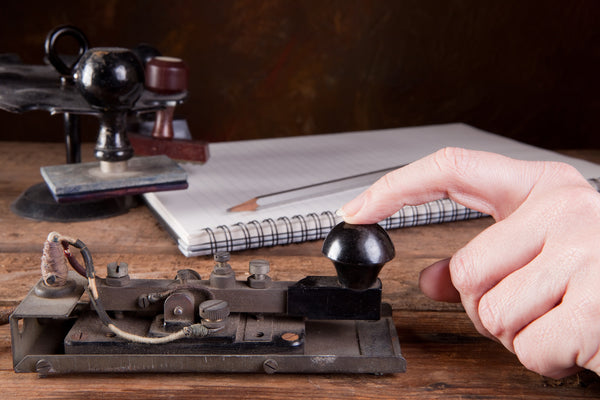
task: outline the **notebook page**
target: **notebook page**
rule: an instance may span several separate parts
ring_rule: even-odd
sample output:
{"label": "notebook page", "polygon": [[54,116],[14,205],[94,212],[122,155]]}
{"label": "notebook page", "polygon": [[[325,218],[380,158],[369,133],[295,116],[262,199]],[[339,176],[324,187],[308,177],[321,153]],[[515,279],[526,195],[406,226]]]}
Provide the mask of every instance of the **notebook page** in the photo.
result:
{"label": "notebook page", "polygon": [[211,158],[203,165],[185,163],[181,165],[188,174],[189,189],[182,191],[163,192],[146,194],[147,202],[162,218],[179,239],[180,248],[185,249],[200,245],[206,238],[205,228],[230,227],[238,223],[250,224],[254,221],[332,212],[361,192],[365,188],[353,188],[333,194],[246,212],[227,212],[228,208],[257,196],[408,163],[444,147],[451,146],[497,152],[514,158],[530,160],[548,160],[568,162],[577,168],[586,178],[600,177],[600,166],[595,164],[562,155],[479,130],[464,124],[448,124],[420,127],[321,135],[216,143],[210,145]]}

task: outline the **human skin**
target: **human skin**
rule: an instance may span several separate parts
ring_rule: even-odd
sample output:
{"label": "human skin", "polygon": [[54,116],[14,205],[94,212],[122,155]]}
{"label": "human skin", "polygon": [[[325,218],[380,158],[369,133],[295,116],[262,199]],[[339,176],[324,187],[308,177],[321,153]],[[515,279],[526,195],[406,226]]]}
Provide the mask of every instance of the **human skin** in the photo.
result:
{"label": "human skin", "polygon": [[552,162],[530,162],[511,159],[497,154],[454,148],[446,148],[384,176],[363,193],[342,207],[339,212],[347,223],[366,224],[380,221],[407,205],[415,205],[447,197],[465,206],[490,215],[497,221],[473,239],[450,258],[433,264],[421,272],[419,284],[425,294],[438,301],[461,301],[468,315],[480,333],[498,340],[508,349],[516,354],[523,365],[529,369],[552,378],[565,377],[584,367],[600,374],[600,247],[597,242],[600,229],[600,196],[577,170],[567,164]]}

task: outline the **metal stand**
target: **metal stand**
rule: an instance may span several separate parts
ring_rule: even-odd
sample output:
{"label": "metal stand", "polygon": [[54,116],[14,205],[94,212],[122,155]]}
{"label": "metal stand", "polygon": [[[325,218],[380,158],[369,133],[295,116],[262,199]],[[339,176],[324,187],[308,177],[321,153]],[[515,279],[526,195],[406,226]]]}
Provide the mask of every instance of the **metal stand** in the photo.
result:
{"label": "metal stand", "polygon": [[119,197],[92,201],[73,203],[57,203],[53,197],[45,182],[41,182],[32,186],[26,190],[11,204],[10,208],[13,213],[22,217],[35,220],[54,222],[73,222],[93,220],[106,218],[124,214],[131,208],[138,205],[138,200],[132,196]]}

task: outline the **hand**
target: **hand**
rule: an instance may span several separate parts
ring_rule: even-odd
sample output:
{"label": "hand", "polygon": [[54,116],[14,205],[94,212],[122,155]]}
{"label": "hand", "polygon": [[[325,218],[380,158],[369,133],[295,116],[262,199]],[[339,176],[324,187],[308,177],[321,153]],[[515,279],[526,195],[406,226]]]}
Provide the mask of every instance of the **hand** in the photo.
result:
{"label": "hand", "polygon": [[514,352],[527,368],[553,378],[563,377],[585,367],[600,374],[600,196],[574,168],[563,163],[518,161],[495,154],[452,148],[447,148],[388,174],[340,210],[346,222],[360,224],[378,222],[406,205],[415,205],[445,197],[471,208],[491,215],[497,222],[476,237],[450,259],[439,261],[421,272],[420,287],[425,294],[437,300],[460,301],[479,332],[498,339],[505,347]]}

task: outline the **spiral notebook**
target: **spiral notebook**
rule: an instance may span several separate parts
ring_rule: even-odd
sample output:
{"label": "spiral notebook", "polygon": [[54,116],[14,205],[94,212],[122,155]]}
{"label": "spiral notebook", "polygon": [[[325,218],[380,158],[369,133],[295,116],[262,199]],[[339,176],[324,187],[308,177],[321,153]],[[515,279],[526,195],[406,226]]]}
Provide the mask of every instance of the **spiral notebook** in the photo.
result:
{"label": "spiral notebook", "polygon": [[[587,178],[600,177],[600,165],[565,156],[483,131],[461,123],[440,125],[345,133],[214,143],[210,145],[210,158],[205,165],[186,163],[180,165],[188,172],[188,190],[144,194],[147,204],[164,224],[175,239],[181,252],[187,256],[214,254],[218,251],[235,251],[322,239],[342,219],[334,214],[336,210],[367,187],[349,187],[333,193],[244,212],[228,212],[229,208],[256,196],[406,164],[444,147],[452,146],[497,152],[517,159],[562,161],[572,164]],[[466,208],[448,199],[444,199],[421,205],[405,207],[380,224],[386,229],[390,229],[446,222],[481,217],[481,213]]]}

